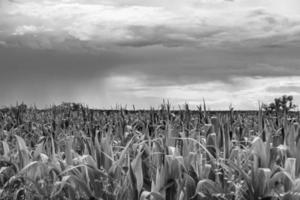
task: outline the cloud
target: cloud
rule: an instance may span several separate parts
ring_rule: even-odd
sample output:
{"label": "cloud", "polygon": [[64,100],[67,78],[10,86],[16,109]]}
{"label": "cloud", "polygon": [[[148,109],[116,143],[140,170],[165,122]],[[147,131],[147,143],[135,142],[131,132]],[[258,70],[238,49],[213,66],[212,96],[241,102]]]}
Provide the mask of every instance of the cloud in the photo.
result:
{"label": "cloud", "polygon": [[[66,100],[76,100],[94,105],[110,105],[116,103],[136,102],[141,106],[160,103],[163,98],[172,98],[175,103],[181,103],[189,99],[193,104],[204,97],[216,108],[227,107],[231,101],[241,108],[256,108],[257,98],[269,100],[272,95],[278,95],[279,91],[291,93],[299,97],[297,87],[289,85],[288,79],[293,76],[294,81],[299,79],[300,18],[298,13],[299,1],[291,0],[282,1],[238,0],[233,1],[215,0],[175,0],[171,2],[164,0],[141,1],[125,0],[107,1],[59,0],[20,0],[16,1],[1,1],[0,20],[0,46],[1,70],[5,72],[0,74],[0,88],[3,104],[21,100],[51,103]],[[238,99],[249,99],[250,103],[245,105]],[[283,85],[275,87],[273,82],[284,81]]]}
{"label": "cloud", "polygon": [[[4,31],[0,36],[2,40],[19,41],[26,40],[18,44],[33,48],[54,48],[62,43],[69,46],[68,39],[78,40],[85,43],[85,48],[92,44],[101,47],[111,48],[121,46],[139,47],[143,46],[160,45],[170,47],[184,46],[193,47],[228,47],[244,45],[249,46],[266,46],[273,47],[299,40],[300,28],[300,18],[296,14],[288,16],[285,11],[294,8],[288,7],[283,10],[278,8],[277,3],[273,6],[268,6],[264,3],[257,3],[255,7],[246,0],[242,0],[234,2],[220,1],[175,1],[171,3],[164,1],[121,1],[101,3],[94,1],[88,3],[77,0],[71,1],[19,1],[19,3],[8,3],[0,19],[0,30]],[[29,45],[41,40],[46,42],[45,46]],[[28,36],[32,37],[28,43]]]}
{"label": "cloud", "polygon": [[[281,80],[285,80],[292,76],[300,76],[298,53],[300,49],[295,47],[270,49],[253,48],[229,49],[197,49],[185,47],[170,48],[166,47],[149,46],[136,48],[127,47],[125,52],[123,49],[115,50],[99,49],[95,52],[68,52],[64,50],[17,48],[0,47],[1,65],[0,83],[1,101],[4,106],[18,101],[35,102],[42,106],[52,103],[58,103],[62,101],[77,101],[87,103],[94,106],[109,106],[118,103],[127,104],[131,102],[140,106],[153,105],[159,104],[163,98],[168,98],[176,104],[186,101],[196,102],[204,96],[213,107],[220,108],[229,102],[236,102],[239,98],[243,99],[248,93],[252,93],[252,101],[256,103],[255,94],[261,94],[261,101],[267,93],[277,97],[278,93],[258,89],[261,85],[270,87]],[[249,91],[244,91],[242,95],[231,96],[236,91],[243,91],[245,87],[253,89]],[[238,107],[248,108],[249,104],[244,105],[240,102]],[[252,80],[261,79],[267,82],[247,81],[248,79]],[[287,92],[295,92],[295,90],[287,90]],[[218,97],[222,96],[222,103]],[[290,84],[297,79],[293,78]],[[76,47],[72,41],[72,45]]]}
{"label": "cloud", "polygon": [[214,81],[231,82],[232,77],[254,77],[258,76],[265,77],[276,77],[300,75],[299,65],[300,61],[297,54],[299,47],[271,49],[265,48],[239,48],[234,50],[230,49],[192,49],[186,48],[148,47],[149,48],[127,49],[131,54],[142,60],[139,64],[132,63],[115,69],[114,74],[118,74],[129,75],[134,74],[138,77],[143,77],[143,80],[153,86],[158,85],[168,85],[185,84]]}

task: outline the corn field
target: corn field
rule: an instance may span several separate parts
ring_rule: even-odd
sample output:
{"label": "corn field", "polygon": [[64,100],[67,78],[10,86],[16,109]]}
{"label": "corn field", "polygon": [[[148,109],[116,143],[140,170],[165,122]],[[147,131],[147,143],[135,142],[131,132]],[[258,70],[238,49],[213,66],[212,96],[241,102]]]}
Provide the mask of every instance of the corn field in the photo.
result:
{"label": "corn field", "polygon": [[247,200],[270,199],[287,200],[300,199],[300,138],[299,113],[266,114],[261,108],[256,112],[242,112],[231,110],[224,112],[208,112],[204,103],[197,111],[190,110],[188,104],[179,110],[172,110],[170,104],[164,103],[160,109],[153,109],[146,111],[130,111],[121,108],[116,111],[101,111],[93,110],[81,105],[65,104],[42,110],[22,105],[5,109],[0,112],[0,200],[17,200],[21,199],[36,200],[42,199],[51,200],[83,199],[106,200],[224,200]]}

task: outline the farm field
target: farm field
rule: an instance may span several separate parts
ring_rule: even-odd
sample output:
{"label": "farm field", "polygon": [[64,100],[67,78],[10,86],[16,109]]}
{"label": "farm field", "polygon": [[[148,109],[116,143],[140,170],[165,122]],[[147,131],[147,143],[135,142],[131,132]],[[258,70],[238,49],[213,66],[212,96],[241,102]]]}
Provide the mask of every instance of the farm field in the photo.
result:
{"label": "farm field", "polygon": [[284,200],[300,199],[300,121],[298,112],[264,111],[261,107],[256,111],[247,112],[231,110],[220,112],[206,111],[205,104],[192,111],[187,104],[180,110],[172,111],[170,104],[162,104],[160,109],[133,111],[122,109],[111,111],[93,110],[79,104],[70,104],[66,103],[44,110],[28,107],[24,104],[0,110],[0,200],[25,199],[56,199],[60,200],[69,199],[127,200],[211,200],[219,199],[228,200],[286,199]]}
{"label": "farm field", "polygon": [[300,0],[91,0],[0,0],[0,200],[300,200]]}

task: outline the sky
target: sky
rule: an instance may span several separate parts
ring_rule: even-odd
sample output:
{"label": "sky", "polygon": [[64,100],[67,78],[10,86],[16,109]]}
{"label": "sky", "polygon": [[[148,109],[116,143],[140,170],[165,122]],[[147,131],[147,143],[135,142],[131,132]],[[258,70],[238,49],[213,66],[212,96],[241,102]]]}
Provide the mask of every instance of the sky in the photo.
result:
{"label": "sky", "polygon": [[79,102],[95,108],[111,108],[117,105],[140,108],[158,107],[164,99],[176,106],[188,103],[193,107],[202,103],[203,98],[211,110],[228,109],[231,104],[236,109],[257,109],[259,102],[269,103],[275,98],[285,94],[293,95],[295,104],[300,104],[300,0],[294,0],[142,0],[0,0],[0,106],[14,105],[19,101],[42,108],[63,102]]}

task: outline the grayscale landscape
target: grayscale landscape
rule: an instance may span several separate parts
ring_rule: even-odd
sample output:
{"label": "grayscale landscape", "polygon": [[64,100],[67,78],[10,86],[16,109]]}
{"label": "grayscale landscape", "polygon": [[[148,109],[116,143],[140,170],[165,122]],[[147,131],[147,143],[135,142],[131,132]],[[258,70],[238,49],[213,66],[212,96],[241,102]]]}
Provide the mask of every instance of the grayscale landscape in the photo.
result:
{"label": "grayscale landscape", "polygon": [[150,200],[300,200],[300,13],[300,1],[296,0],[110,0],[0,0],[0,200]]}

